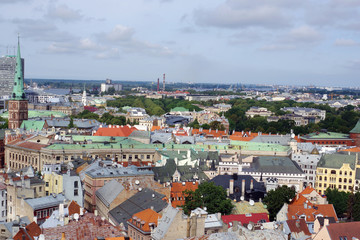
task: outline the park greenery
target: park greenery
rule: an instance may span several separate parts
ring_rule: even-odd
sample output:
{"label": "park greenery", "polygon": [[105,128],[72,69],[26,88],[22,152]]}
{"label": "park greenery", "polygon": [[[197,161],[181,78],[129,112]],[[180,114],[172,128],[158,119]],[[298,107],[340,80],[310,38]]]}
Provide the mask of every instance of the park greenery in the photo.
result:
{"label": "park greenery", "polygon": [[349,192],[340,191],[337,189],[332,189],[328,188],[325,192],[325,194],[329,203],[329,204],[333,204],[333,205],[338,217],[342,218],[346,216],[347,220],[360,221],[360,192],[353,193]]}
{"label": "park greenery", "polygon": [[286,186],[287,185],[285,185],[277,187],[275,190],[270,190],[265,197],[263,201],[266,205],[269,212],[269,217],[271,222],[272,221],[276,220],[276,214],[278,213],[285,203],[289,204],[291,200],[295,197],[296,193],[296,192],[295,188]]}
{"label": "park greenery", "polygon": [[182,206],[185,214],[190,215],[191,211],[199,207],[204,209],[206,206],[206,211],[210,214],[219,213],[226,215],[231,214],[233,207],[231,200],[227,198],[226,192],[221,186],[217,186],[212,182],[202,182],[199,186],[195,191],[189,190],[184,190],[185,200],[185,204]]}

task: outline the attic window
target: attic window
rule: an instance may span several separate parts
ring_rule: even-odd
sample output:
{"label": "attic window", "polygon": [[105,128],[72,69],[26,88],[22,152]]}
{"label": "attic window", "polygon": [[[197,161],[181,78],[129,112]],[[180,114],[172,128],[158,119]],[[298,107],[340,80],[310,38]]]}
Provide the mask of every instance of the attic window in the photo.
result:
{"label": "attic window", "polygon": [[37,141],[39,144],[40,140],[40,139],[38,139]]}

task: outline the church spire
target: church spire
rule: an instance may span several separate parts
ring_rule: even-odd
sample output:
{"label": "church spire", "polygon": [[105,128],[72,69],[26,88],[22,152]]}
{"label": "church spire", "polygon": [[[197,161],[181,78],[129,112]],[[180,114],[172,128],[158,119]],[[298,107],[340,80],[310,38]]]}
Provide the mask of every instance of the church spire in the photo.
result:
{"label": "church spire", "polygon": [[12,94],[11,99],[18,100],[24,100],[25,98],[24,86],[23,71],[23,66],[20,51],[20,38],[18,35],[18,44],[16,60],[16,66],[14,80],[14,85]]}

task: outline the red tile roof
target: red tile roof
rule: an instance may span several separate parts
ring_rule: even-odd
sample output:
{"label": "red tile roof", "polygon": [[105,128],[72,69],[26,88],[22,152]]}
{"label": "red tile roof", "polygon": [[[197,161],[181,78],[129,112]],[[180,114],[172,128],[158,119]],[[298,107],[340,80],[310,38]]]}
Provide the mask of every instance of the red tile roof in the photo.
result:
{"label": "red tile roof", "polygon": [[208,129],[210,130],[202,129],[203,130],[197,129],[193,129],[192,132],[193,135],[197,135],[196,134],[200,135],[213,136],[215,138],[216,138],[224,136],[228,136],[229,135],[225,132],[227,131],[223,131],[217,130],[219,131]]}
{"label": "red tile roof", "polygon": [[[360,222],[347,222],[345,223],[333,223],[326,226],[330,237],[330,239],[341,239],[340,237],[342,237],[342,239],[348,239],[349,240],[354,239],[353,237],[360,239]],[[343,238],[346,237],[348,238]]]}
{"label": "red tile roof", "polygon": [[151,209],[146,209],[133,215],[133,217],[127,221],[137,228],[140,229],[145,232],[151,232],[150,225],[151,224],[155,224],[153,225],[157,226],[158,220],[161,216],[160,214]]}
{"label": "red tile roof", "polygon": [[25,238],[25,240],[33,240],[41,234],[41,230],[39,226],[34,222],[31,223],[24,228],[26,229],[20,228],[18,232],[13,238],[15,240],[24,240],[23,235]]}
{"label": "red tile roof", "polygon": [[[231,140],[242,141],[249,141],[258,136],[258,135],[257,131],[256,133],[248,132],[244,131],[246,132],[236,132],[231,135],[230,134],[230,138]],[[262,134],[265,135],[269,135],[267,134]]]}
{"label": "red tile roof", "polygon": [[310,234],[309,229],[304,219],[299,219],[301,220],[296,219],[292,219],[290,220],[286,220],[286,222],[289,228],[292,233],[299,233],[303,232],[305,235],[310,236],[311,236],[311,232]]}
{"label": "red tile roof", "polygon": [[171,199],[173,199],[172,202],[171,201],[173,207],[184,205],[185,202],[184,197],[183,191],[188,190],[195,191],[198,187],[199,183],[197,182],[196,181],[194,185],[194,182],[173,182],[171,188]]}
{"label": "red tile roof", "polygon": [[354,147],[356,148],[352,148],[341,150],[338,151],[341,152],[339,151],[349,152],[360,152],[360,147]]}
{"label": "red tile roof", "polygon": [[30,142],[24,142],[22,143],[17,144],[17,146],[29,149],[37,150],[41,150],[44,147],[49,146],[45,144],[41,144]]}
{"label": "red tile roof", "polygon": [[138,130],[134,127],[130,126],[130,128],[127,124],[126,126],[110,126],[107,128],[99,128],[95,134],[93,135],[96,136],[113,136],[124,137],[128,137],[133,131]]}
{"label": "red tile roof", "polygon": [[289,204],[288,206],[287,219],[300,219],[300,217],[305,216],[306,216],[306,222],[314,222],[317,216],[322,215],[320,216],[327,217],[334,217],[335,220],[338,221],[336,214],[336,213],[332,204],[321,204],[315,205],[307,201],[306,206],[303,204],[296,205],[292,204]]}
{"label": "red tile roof", "polygon": [[80,214],[80,209],[81,207],[74,201],[72,201],[69,205],[68,207],[69,215],[70,216],[76,213]]}
{"label": "red tile roof", "polygon": [[65,234],[66,239],[94,239],[101,236],[106,238],[117,237],[123,237],[122,228],[114,226],[106,220],[102,220],[100,216],[96,216],[91,213],[85,213],[84,216],[81,216],[78,221],[72,220],[68,224],[64,226],[60,226],[52,228],[43,228],[43,234],[45,235],[45,239],[61,239],[62,233],[66,233]]}
{"label": "red tile roof", "polygon": [[264,221],[269,222],[269,218],[267,213],[254,213],[250,214],[246,214],[230,215],[225,215],[221,216],[222,220],[224,223],[228,224],[229,228],[231,222],[236,221],[241,222],[242,225],[246,225],[249,224],[250,221],[256,224],[257,223],[261,220],[266,220]]}

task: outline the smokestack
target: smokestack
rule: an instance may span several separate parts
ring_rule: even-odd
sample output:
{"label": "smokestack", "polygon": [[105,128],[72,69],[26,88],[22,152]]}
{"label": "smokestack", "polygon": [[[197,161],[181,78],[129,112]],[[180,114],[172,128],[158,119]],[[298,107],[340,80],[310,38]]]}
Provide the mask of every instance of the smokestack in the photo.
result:
{"label": "smokestack", "polygon": [[234,193],[234,179],[230,179],[229,184],[229,193],[232,194]]}
{"label": "smokestack", "polygon": [[163,91],[165,91],[165,74],[163,74]]}
{"label": "smokestack", "polygon": [[159,92],[159,77],[157,80],[157,92]]}
{"label": "smokestack", "polygon": [[242,182],[242,195],[241,196],[245,197],[245,179],[243,179]]}

